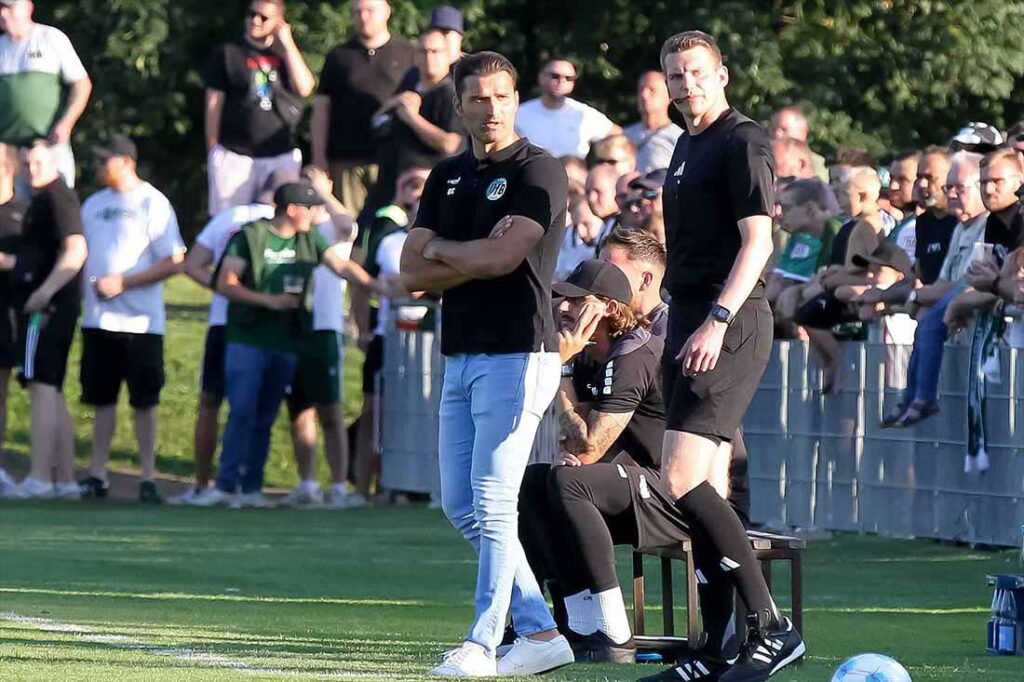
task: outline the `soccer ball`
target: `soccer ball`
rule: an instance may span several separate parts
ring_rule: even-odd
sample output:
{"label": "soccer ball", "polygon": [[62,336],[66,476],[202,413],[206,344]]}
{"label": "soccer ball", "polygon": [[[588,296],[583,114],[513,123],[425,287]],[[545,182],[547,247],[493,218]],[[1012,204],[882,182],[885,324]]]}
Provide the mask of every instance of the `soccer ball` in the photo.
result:
{"label": "soccer ball", "polygon": [[831,678],[831,682],[911,682],[911,677],[904,667],[894,659],[884,655],[873,653],[868,653],[855,656],[842,663]]}

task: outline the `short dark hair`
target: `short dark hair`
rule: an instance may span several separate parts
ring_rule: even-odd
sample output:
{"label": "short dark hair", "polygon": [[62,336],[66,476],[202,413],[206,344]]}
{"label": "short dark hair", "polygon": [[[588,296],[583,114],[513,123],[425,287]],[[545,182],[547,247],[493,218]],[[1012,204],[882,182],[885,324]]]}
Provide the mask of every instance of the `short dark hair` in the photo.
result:
{"label": "short dark hair", "polygon": [[792,198],[795,205],[802,205],[812,203],[818,206],[821,210],[829,212],[835,207],[835,201],[828,186],[818,178],[809,178],[805,179],[798,179],[788,182],[779,194],[789,194]]}
{"label": "short dark hair", "polygon": [[894,156],[891,163],[895,163],[913,159],[916,162],[921,157],[921,151],[916,149],[908,149],[899,152]]}
{"label": "short dark hair", "polygon": [[436,27],[429,27],[429,26],[418,33],[418,38],[421,39],[432,33],[436,33],[442,36],[443,38],[446,37],[446,31],[440,28]]}
{"label": "short dark hair", "polygon": [[876,166],[875,160],[867,150],[856,148],[841,148],[836,151],[835,164],[853,167],[859,167],[863,166],[872,168]]}
{"label": "short dark hair", "polygon": [[518,74],[512,63],[505,57],[497,52],[489,51],[483,51],[464,55],[454,66],[453,71],[454,87],[458,98],[462,97],[464,80],[469,77],[502,72],[507,73],[513,81],[513,86],[517,88]]}
{"label": "short dark hair", "polygon": [[1021,164],[1019,156],[1015,149],[1011,148],[999,148],[985,155],[980,162],[980,168],[987,168],[999,162],[1006,162],[1011,164],[1019,172],[1024,171],[1024,166]]}
{"label": "short dark hair", "polygon": [[1019,120],[1008,129],[1006,137],[1008,143],[1012,143],[1017,140],[1018,137],[1024,136],[1024,120]]}
{"label": "short dark hair", "polygon": [[656,237],[645,229],[627,228],[617,224],[601,242],[601,249],[612,247],[623,248],[630,260],[653,264],[663,269],[666,267],[666,247]]}
{"label": "short dark hair", "polygon": [[669,54],[680,53],[701,46],[711,52],[717,64],[721,65],[723,61],[721,52],[716,40],[710,34],[697,30],[692,30],[673,35],[664,42],[660,54],[660,63],[664,66],[665,59]]}

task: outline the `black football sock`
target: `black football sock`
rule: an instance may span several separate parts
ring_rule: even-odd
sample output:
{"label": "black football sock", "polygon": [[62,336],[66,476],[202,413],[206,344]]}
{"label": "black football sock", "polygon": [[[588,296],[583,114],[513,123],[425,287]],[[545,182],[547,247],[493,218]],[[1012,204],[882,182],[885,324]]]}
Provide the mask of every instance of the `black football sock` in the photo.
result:
{"label": "black football sock", "polygon": [[769,625],[778,622],[778,613],[742,524],[730,505],[705,481],[676,501],[676,506],[682,513],[689,523],[696,525],[706,536],[713,551],[717,554],[722,571],[734,580],[737,589],[749,612],[757,615],[759,624]]}
{"label": "black football sock", "polygon": [[732,580],[721,568],[720,559],[703,530],[696,526],[690,530],[693,544],[694,566],[698,583],[698,593],[702,622],[707,638],[704,650],[709,656],[726,660],[732,659],[737,655],[739,643],[734,625],[735,609],[735,589]]}

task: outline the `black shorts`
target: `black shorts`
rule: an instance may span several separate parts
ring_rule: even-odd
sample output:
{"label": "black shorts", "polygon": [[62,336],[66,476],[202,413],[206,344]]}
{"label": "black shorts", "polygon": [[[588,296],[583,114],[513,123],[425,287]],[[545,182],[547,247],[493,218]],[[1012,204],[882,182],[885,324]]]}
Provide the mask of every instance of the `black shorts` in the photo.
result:
{"label": "black shorts", "polygon": [[201,392],[219,401],[223,400],[225,392],[225,377],[226,327],[222,325],[209,326],[205,339],[200,384]]}
{"label": "black shorts", "polygon": [[128,385],[129,403],[133,408],[144,409],[156,406],[164,383],[163,348],[163,336],[158,334],[137,334],[116,332],[90,328],[83,330],[83,345],[81,367],[82,402],[96,406],[116,405],[122,381]]}
{"label": "black shorts", "polygon": [[823,292],[810,300],[798,309],[794,316],[794,322],[800,326],[812,328],[829,330],[838,325],[859,319],[851,311],[849,306],[836,298],[833,294]]}
{"label": "black shorts", "polygon": [[383,336],[379,335],[375,335],[370,342],[366,351],[363,365],[362,374],[363,394],[375,395],[377,393],[376,386],[376,377],[383,367],[383,356],[384,352],[383,343]]}
{"label": "black shorts", "polygon": [[725,333],[721,354],[714,370],[691,377],[683,374],[681,364],[675,359],[687,340],[705,321],[713,304],[707,301],[689,301],[676,298],[670,307],[666,342],[662,365],[664,398],[666,409],[666,429],[707,436],[722,441],[731,441],[735,436],[767,365],[772,348],[774,319],[770,308],[765,298],[750,298],[743,304]]}
{"label": "black shorts", "polygon": [[20,329],[24,316],[11,306],[0,306],[0,369],[11,369],[21,365],[24,357],[23,348],[21,344],[21,334]]}
{"label": "black shorts", "polygon": [[68,357],[77,326],[80,309],[79,304],[58,306],[40,316],[38,326],[32,325],[32,316],[21,317],[21,335],[23,340],[24,354],[19,379],[23,384],[36,383],[54,386],[58,391],[62,391],[66,373]]}

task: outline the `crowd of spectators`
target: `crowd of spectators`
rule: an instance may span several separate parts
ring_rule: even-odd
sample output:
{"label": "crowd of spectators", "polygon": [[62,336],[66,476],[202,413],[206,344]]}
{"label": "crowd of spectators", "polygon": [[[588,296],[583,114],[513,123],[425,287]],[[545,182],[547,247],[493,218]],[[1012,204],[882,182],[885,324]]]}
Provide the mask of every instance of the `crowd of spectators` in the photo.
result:
{"label": "crowd of spectators", "polygon": [[[0,0],[0,349],[0,440],[4,434],[8,383],[17,369],[31,401],[31,471],[17,484],[0,468],[0,495],[13,498],[107,496],[107,465],[121,383],[127,384],[141,468],[140,500],[163,501],[155,485],[157,408],[164,379],[165,315],[162,282],[180,273],[213,290],[195,430],[195,485],[176,502],[201,505],[263,506],[262,473],[274,416],[286,398],[301,483],[284,500],[289,505],[363,506],[372,501],[383,338],[389,326],[422,328],[428,309],[399,291],[398,259],[431,166],[466,147],[449,72],[462,53],[463,17],[455,7],[439,6],[414,41],[391,33],[387,0],[351,0],[354,34],[328,52],[320,75],[311,72],[286,20],[284,0],[252,0],[241,35],[213,48],[202,70],[210,220],[186,253],[174,209],[163,194],[139,176],[135,142],[116,133],[90,151],[99,191],[78,205],[71,142],[75,124],[87,109],[92,84],[69,39],[59,29],[34,23],[32,0]],[[829,163],[809,145],[812,131],[799,105],[775,110],[769,123],[778,178],[776,254],[765,276],[778,338],[807,340],[819,360],[826,394],[842,388],[842,339],[869,339],[913,347],[901,402],[882,422],[885,427],[911,427],[939,411],[937,385],[945,341],[958,333],[972,345],[972,361],[988,367],[1001,344],[1024,346],[1019,310],[1024,276],[1024,217],[1018,195],[1024,179],[1024,121],[1003,132],[985,123],[968,123],[950,139],[916,150],[894,150],[884,166],[860,149],[839,149]],[[583,65],[553,57],[536,74],[537,97],[521,102],[516,131],[563,162],[569,181],[567,228],[554,276],[560,281],[596,255],[612,230],[644,230],[663,243],[662,184],[681,128],[670,119],[671,100],[661,71],[646,71],[635,84],[637,122],[617,122],[573,95]],[[82,328],[81,400],[95,407],[91,462],[84,480],[74,481],[73,429],[62,389],[71,339]],[[340,408],[342,333],[354,326],[365,357],[362,387],[364,404],[351,455]],[[332,484],[325,496],[316,476],[317,423],[323,431]],[[311,97],[311,154],[305,167],[297,136]],[[231,406],[216,478],[213,465],[219,439],[218,411],[225,397]],[[983,425],[971,424],[982,435],[968,466],[985,469]]]}

